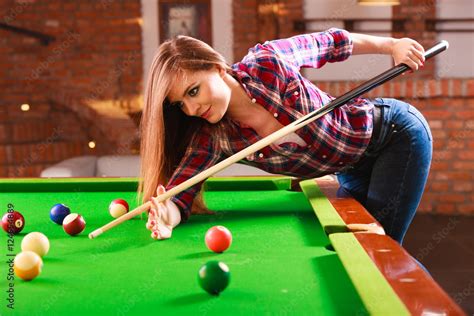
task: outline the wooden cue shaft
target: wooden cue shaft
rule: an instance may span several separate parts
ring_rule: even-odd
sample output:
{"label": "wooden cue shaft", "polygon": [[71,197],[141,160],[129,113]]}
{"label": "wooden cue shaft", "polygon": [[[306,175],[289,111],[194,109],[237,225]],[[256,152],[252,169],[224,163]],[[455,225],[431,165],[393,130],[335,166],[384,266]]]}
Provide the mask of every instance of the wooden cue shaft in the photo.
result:
{"label": "wooden cue shaft", "polygon": [[94,239],[96,237],[100,235],[104,232],[116,226],[117,226],[123,222],[132,218],[137,215],[138,215],[147,210],[151,207],[152,202],[150,201],[149,201],[127,213],[119,217],[105,225],[95,230],[88,235],[90,239]]}
{"label": "wooden cue shaft", "polygon": [[[302,126],[295,126],[300,121],[298,120],[269,135],[248,147],[220,162],[206,170],[185,181],[162,194],[157,197],[157,202],[162,202],[171,197],[204,180],[232,164],[241,160],[247,156],[268,145],[280,138],[298,129]],[[92,239],[100,235],[104,232],[120,224],[125,221],[146,211],[150,208],[152,202],[146,202],[145,204],[127,213],[107,224],[97,229],[89,234],[89,238]],[[303,126],[313,121],[320,117],[316,116],[313,118],[305,122]]]}
{"label": "wooden cue shaft", "polygon": [[[393,79],[410,68],[404,64],[400,64],[382,73],[332,101],[326,105],[306,115],[244,149],[189,179],[157,197],[157,202],[162,202],[171,197],[206,179],[225,168],[243,159],[247,156],[254,153],[260,149],[269,145],[279,139],[297,130],[318,119],[334,109],[343,105],[355,98],[387,81]],[[92,239],[100,235],[104,232],[120,224],[125,221],[146,211],[153,205],[149,201],[144,204],[103,226],[89,234],[89,238]],[[449,48],[448,42],[443,40],[425,52],[424,57],[428,59]]]}

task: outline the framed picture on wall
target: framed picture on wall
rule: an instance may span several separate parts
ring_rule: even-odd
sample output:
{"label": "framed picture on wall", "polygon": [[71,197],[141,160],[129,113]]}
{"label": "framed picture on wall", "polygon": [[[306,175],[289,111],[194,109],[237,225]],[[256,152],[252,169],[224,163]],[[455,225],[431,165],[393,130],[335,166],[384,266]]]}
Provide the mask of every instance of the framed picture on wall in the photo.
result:
{"label": "framed picture on wall", "polygon": [[159,3],[160,42],[162,42],[177,35],[187,35],[202,40],[212,46],[212,34],[211,7],[210,0],[185,0],[181,1],[171,0],[160,0]]}

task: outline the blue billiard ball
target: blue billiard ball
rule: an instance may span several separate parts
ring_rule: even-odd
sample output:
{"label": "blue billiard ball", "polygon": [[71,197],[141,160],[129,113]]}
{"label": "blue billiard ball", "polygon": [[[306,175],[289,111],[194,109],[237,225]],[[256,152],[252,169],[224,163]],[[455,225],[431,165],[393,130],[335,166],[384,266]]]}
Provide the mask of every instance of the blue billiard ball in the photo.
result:
{"label": "blue billiard ball", "polygon": [[50,216],[51,220],[60,225],[62,225],[63,221],[66,216],[70,214],[70,208],[63,204],[56,204],[51,208],[50,212]]}

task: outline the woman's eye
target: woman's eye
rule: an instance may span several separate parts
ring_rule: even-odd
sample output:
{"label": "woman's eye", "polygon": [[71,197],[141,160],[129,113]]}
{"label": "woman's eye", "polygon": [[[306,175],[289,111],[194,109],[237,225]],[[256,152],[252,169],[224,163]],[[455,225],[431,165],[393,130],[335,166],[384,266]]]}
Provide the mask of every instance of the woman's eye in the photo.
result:
{"label": "woman's eye", "polygon": [[190,90],[189,89],[188,95],[192,97],[196,96],[197,95],[199,91],[199,87],[196,87],[194,88]]}

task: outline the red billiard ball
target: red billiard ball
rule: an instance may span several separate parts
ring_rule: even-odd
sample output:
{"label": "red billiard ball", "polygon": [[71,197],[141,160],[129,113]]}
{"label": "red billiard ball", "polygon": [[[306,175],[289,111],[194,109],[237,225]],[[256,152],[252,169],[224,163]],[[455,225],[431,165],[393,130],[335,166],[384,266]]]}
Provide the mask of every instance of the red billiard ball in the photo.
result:
{"label": "red billiard ball", "polygon": [[121,199],[116,199],[112,201],[109,206],[109,213],[110,213],[112,217],[117,218],[125,214],[129,211],[129,206],[127,202],[125,200]]}
{"label": "red billiard ball", "polygon": [[22,231],[25,225],[25,220],[22,214],[16,211],[12,211],[14,212],[6,212],[2,218],[2,227],[5,232],[13,234],[17,234]]}
{"label": "red billiard ball", "polygon": [[76,235],[81,233],[85,228],[86,223],[83,217],[79,214],[75,213],[71,213],[64,218],[63,223],[63,228],[66,233],[72,236]]}
{"label": "red billiard ball", "polygon": [[207,232],[205,236],[205,242],[207,246],[210,250],[214,252],[219,253],[223,252],[229,248],[232,242],[232,236],[230,232],[226,227],[222,226],[212,226]]}

